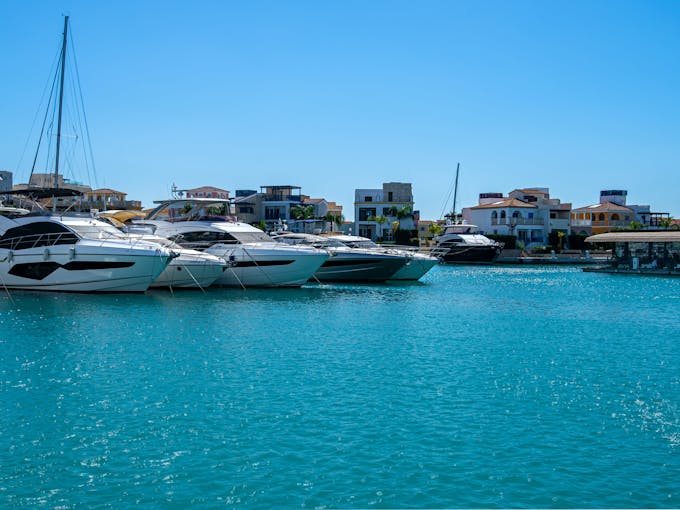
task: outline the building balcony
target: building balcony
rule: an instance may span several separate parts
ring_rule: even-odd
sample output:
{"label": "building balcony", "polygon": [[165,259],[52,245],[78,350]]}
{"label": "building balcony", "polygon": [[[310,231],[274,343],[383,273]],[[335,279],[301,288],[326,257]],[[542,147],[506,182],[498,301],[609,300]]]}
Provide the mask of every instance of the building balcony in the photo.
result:
{"label": "building balcony", "polygon": [[605,220],[606,221],[592,221],[592,227],[610,227],[617,228],[626,227],[630,225],[630,221],[614,220],[609,221]]}
{"label": "building balcony", "polygon": [[491,225],[500,225],[515,226],[520,225],[525,226],[530,225],[539,226],[543,226],[545,223],[544,219],[540,218],[507,218],[497,219],[491,218]]}
{"label": "building balcony", "polygon": [[291,195],[272,193],[261,194],[263,201],[268,202],[301,202],[303,198],[299,195]]}

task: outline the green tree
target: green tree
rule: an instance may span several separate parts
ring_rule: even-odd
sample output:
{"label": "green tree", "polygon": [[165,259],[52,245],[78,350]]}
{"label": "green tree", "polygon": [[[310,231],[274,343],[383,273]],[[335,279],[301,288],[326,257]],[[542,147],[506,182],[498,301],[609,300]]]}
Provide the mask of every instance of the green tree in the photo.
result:
{"label": "green tree", "polygon": [[669,217],[661,219],[658,224],[665,229],[669,229],[674,219],[671,215]]}
{"label": "green tree", "polygon": [[641,222],[635,220],[630,223],[629,228],[631,230],[642,230],[644,226],[643,225]]}
{"label": "green tree", "polygon": [[412,216],[413,212],[411,207],[409,206],[405,206],[401,208],[399,208],[396,212],[396,214],[397,220],[399,224],[399,229],[401,226],[401,220]]}
{"label": "green tree", "polygon": [[435,236],[440,235],[443,231],[444,230],[442,226],[436,223],[431,223],[428,228],[429,233],[434,237]]}
{"label": "green tree", "polygon": [[341,227],[344,219],[342,215],[338,214],[337,215],[329,212],[325,215],[323,219],[331,223],[331,231],[334,225],[338,227],[338,229]]}
{"label": "green tree", "polygon": [[393,221],[391,224],[393,232],[393,241],[397,242],[396,241],[397,237],[397,233],[400,229],[400,223],[397,219],[397,221]]}
{"label": "green tree", "polygon": [[314,214],[314,207],[310,205],[309,206],[299,205],[291,207],[290,211],[294,218],[298,220],[304,220],[313,218]]}
{"label": "green tree", "polygon": [[382,233],[383,225],[388,222],[388,218],[383,215],[378,215],[380,216],[372,216],[368,217],[368,221],[372,221],[378,223],[378,224],[380,228],[380,235],[379,233],[378,238],[381,242],[382,240]]}

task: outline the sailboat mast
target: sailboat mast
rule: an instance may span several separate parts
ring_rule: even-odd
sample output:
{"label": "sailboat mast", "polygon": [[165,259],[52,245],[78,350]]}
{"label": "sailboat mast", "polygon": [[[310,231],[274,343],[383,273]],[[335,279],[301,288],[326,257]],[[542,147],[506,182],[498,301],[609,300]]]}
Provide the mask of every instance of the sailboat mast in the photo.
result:
{"label": "sailboat mast", "polygon": [[459,175],[460,163],[458,163],[457,166],[455,182],[454,191],[453,204],[452,215],[452,219],[455,224],[456,222],[456,207],[457,195],[458,181]]}
{"label": "sailboat mast", "polygon": [[60,86],[59,97],[58,120],[57,129],[56,152],[54,178],[54,182],[53,184],[55,188],[59,188],[58,178],[60,155],[61,130],[62,118],[63,95],[64,91],[65,66],[66,56],[68,24],[69,16],[65,16],[62,48],[61,55],[61,67]]}

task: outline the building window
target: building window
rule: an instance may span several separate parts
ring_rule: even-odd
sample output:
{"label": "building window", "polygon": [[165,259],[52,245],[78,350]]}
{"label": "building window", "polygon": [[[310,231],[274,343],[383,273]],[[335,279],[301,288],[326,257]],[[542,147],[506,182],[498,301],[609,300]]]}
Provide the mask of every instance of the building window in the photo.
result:
{"label": "building window", "polygon": [[392,202],[393,200],[393,193],[394,192],[390,191],[388,193],[388,202]]}
{"label": "building window", "polygon": [[365,196],[364,199],[365,202],[372,202],[372,197],[370,196]]}
{"label": "building window", "polygon": [[376,214],[376,209],[372,208],[360,208],[359,211],[359,221],[369,221],[368,218],[370,217],[374,217]]}

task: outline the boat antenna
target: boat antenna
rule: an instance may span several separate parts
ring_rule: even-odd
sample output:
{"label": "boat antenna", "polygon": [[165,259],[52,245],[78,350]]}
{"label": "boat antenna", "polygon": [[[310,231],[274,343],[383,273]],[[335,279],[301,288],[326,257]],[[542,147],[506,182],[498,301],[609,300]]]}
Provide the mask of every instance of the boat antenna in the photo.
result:
{"label": "boat antenna", "polygon": [[456,221],[456,209],[457,193],[459,174],[460,164],[458,161],[455,180],[454,191],[453,204],[451,216],[454,223],[455,225]]}
{"label": "boat antenna", "polygon": [[56,151],[55,163],[54,182],[54,188],[58,188],[58,176],[60,156],[61,127],[62,121],[63,94],[64,90],[65,67],[67,43],[68,24],[69,16],[65,16],[62,48],[61,55],[61,67],[60,86],[59,97],[58,120],[57,128]]}

